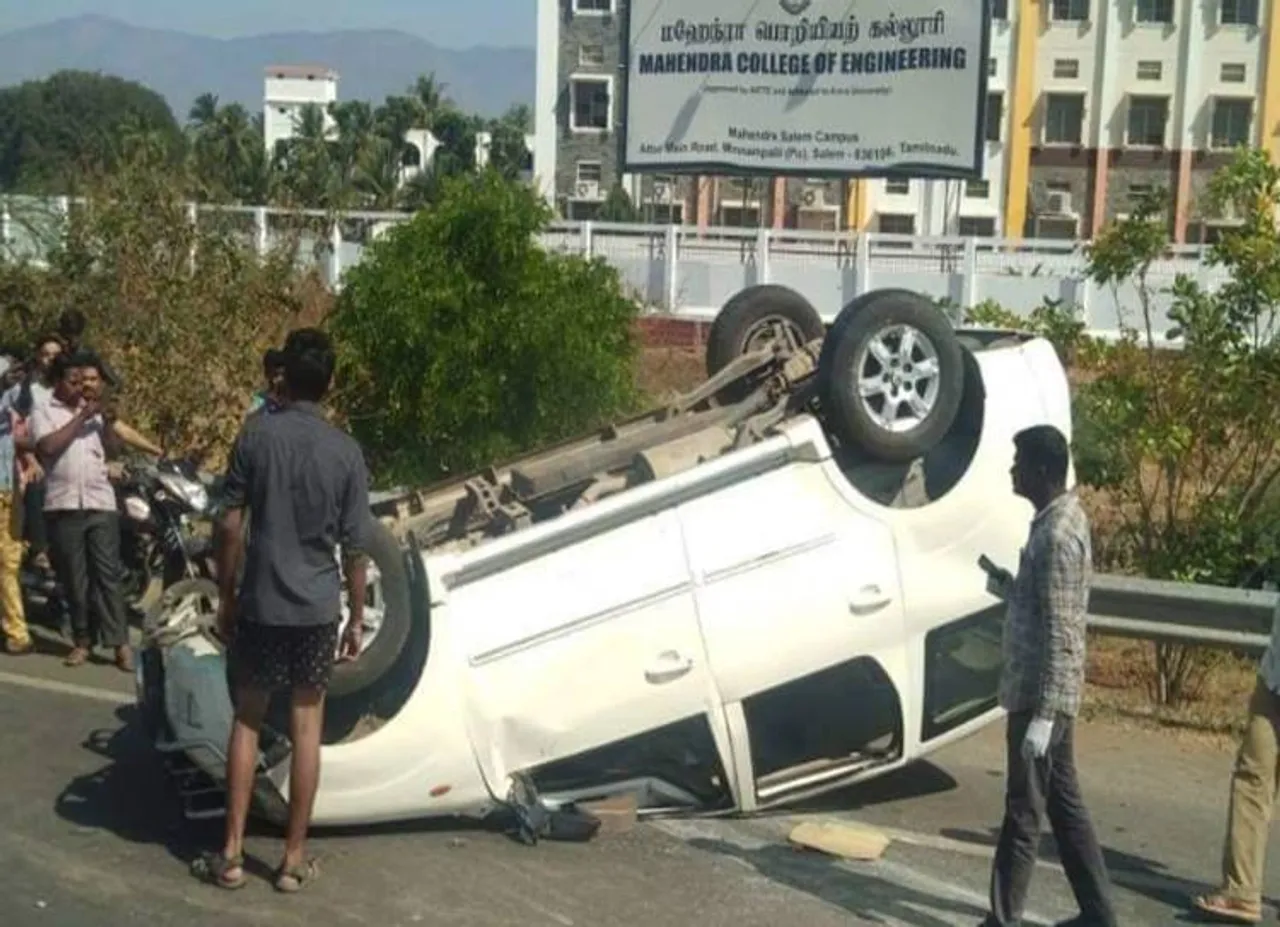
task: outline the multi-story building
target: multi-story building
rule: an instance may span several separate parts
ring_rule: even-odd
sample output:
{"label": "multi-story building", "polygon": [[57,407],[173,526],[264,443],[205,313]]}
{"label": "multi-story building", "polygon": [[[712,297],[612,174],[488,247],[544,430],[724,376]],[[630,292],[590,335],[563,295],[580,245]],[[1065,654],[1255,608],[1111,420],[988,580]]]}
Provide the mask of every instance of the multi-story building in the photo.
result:
{"label": "multi-story building", "polygon": [[1265,146],[1280,156],[1280,0],[993,0],[982,180],[964,182],[919,179],[818,181],[761,177],[750,180],[696,176],[626,176],[618,168],[624,0],[539,0],[535,171],[543,192],[567,219],[593,218],[615,183],[627,190],[649,222],[843,229],[929,235],[1089,238],[1104,224],[1126,213],[1135,196],[1159,186],[1171,195],[1170,229],[1175,241],[1202,241],[1225,217],[1211,216],[1201,197],[1207,181],[1239,145]]}
{"label": "multi-story building", "polygon": [[333,70],[319,66],[273,65],[265,68],[263,107],[263,129],[264,141],[268,152],[276,151],[280,143],[292,137],[300,115],[307,105],[317,105],[323,112],[327,128],[333,129],[333,121],[328,111],[329,105],[338,101],[338,74]]}

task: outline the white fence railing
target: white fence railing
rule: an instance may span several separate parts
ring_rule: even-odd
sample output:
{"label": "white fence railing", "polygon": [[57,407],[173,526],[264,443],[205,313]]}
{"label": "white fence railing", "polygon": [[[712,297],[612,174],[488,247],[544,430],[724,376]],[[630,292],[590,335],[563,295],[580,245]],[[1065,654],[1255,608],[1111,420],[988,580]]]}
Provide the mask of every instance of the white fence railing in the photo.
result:
{"label": "white fence railing", "polygon": [[[1123,322],[1136,325],[1137,294],[1131,285],[1099,286],[1086,279],[1083,241],[1021,240],[817,232],[798,230],[558,222],[541,236],[546,247],[555,251],[601,257],[617,269],[625,285],[648,309],[709,319],[732,294],[754,283],[779,283],[800,291],[830,320],[846,302],[872,288],[903,287],[966,307],[989,299],[1023,315],[1050,299],[1075,307],[1093,333],[1113,335]],[[0,260],[40,260],[57,237],[71,201],[10,197],[0,202]],[[303,239],[303,259],[321,263],[329,283],[340,288],[343,271],[360,260],[364,248],[388,228],[409,218],[405,213],[352,212],[332,224],[327,234]],[[260,251],[272,246],[283,215],[325,218],[320,211],[288,211],[264,207],[191,206],[193,217],[213,212],[242,214],[246,233]],[[1225,278],[1204,263],[1204,248],[1172,245],[1164,259],[1151,269],[1150,284],[1164,291],[1179,274],[1189,274],[1213,289]],[[1162,316],[1168,309],[1168,293],[1160,292],[1153,302]]]}

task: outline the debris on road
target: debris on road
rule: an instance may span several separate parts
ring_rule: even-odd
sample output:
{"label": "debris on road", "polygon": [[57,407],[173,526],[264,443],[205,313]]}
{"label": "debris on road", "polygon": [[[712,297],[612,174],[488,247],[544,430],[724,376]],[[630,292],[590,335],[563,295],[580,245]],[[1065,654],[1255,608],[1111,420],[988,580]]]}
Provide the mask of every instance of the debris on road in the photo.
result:
{"label": "debris on road", "polygon": [[864,861],[874,861],[882,855],[890,843],[890,838],[877,828],[855,822],[831,821],[806,821],[793,828],[788,837],[791,843],[798,846],[845,858]]}
{"label": "debris on road", "polygon": [[580,803],[578,807],[601,822],[598,835],[622,834],[632,831],[637,819],[638,802],[635,793],[628,793],[601,800]]}

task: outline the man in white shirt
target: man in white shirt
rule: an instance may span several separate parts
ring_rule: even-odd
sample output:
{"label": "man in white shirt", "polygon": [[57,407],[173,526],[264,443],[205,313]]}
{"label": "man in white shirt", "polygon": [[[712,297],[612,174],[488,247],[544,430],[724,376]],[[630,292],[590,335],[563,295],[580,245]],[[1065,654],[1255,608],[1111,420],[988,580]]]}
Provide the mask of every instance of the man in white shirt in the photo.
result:
{"label": "man in white shirt", "polygon": [[92,358],[59,356],[51,367],[56,383],[52,397],[33,410],[31,431],[46,474],[47,490],[44,505],[57,572],[66,589],[71,615],[73,647],[65,661],[68,666],[82,666],[90,656],[95,641],[90,619],[90,590],[98,612],[97,643],[115,650],[115,663],[123,671],[133,671],[132,653],[128,645],[127,613],[120,581],[119,523],[115,492],[108,475],[104,438],[112,439],[112,425],[102,416],[98,398],[83,395],[84,368],[97,362]]}
{"label": "man in white shirt", "polygon": [[1249,704],[1249,716],[1232,775],[1228,823],[1223,855],[1220,887],[1217,891],[1195,897],[1192,904],[1200,911],[1227,922],[1246,924],[1258,923],[1262,919],[1261,894],[1266,848],[1277,788],[1280,757],[1277,729],[1280,724],[1280,607],[1279,603],[1273,615],[1270,644],[1260,663],[1257,682]]}

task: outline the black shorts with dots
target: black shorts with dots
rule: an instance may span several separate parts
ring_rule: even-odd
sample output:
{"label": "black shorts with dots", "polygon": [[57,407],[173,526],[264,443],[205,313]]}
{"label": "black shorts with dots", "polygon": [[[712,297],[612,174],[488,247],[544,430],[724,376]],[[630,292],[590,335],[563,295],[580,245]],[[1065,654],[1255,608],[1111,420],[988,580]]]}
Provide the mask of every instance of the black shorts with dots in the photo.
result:
{"label": "black shorts with dots", "polygon": [[229,654],[230,676],[237,684],[261,691],[301,688],[326,689],[336,660],[339,629],[338,622],[315,626],[286,626],[266,625],[250,621],[241,621],[237,623]]}

